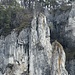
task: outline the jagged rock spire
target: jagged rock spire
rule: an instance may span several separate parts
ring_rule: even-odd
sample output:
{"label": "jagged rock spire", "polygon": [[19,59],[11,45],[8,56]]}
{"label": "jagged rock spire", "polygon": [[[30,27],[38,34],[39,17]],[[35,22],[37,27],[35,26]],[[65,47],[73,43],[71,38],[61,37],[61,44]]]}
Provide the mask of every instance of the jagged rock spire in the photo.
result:
{"label": "jagged rock spire", "polygon": [[54,41],[52,45],[53,49],[52,60],[52,66],[51,64],[52,68],[51,71],[51,75],[68,75],[68,73],[65,68],[65,53],[62,46],[59,42],[55,41],[55,43]]}
{"label": "jagged rock spire", "polygon": [[33,20],[32,21],[31,27],[30,29],[28,28],[23,29],[20,33],[18,37],[17,35],[18,34],[14,31],[3,39],[0,39],[0,74],[5,75],[68,75],[67,71],[65,69],[65,53],[62,46],[56,41],[51,45],[50,40],[50,31],[48,25],[46,21],[46,16],[41,13],[37,16],[34,16]]}

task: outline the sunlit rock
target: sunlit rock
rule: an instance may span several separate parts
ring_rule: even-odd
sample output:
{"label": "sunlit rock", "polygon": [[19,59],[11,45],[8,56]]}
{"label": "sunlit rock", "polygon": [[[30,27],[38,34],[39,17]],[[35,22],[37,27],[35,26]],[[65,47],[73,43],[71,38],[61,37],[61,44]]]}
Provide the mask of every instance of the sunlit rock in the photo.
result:
{"label": "sunlit rock", "polygon": [[56,41],[55,42],[54,41],[52,45],[53,49],[52,62],[52,64],[51,75],[68,75],[68,73],[65,68],[65,53],[61,44]]}

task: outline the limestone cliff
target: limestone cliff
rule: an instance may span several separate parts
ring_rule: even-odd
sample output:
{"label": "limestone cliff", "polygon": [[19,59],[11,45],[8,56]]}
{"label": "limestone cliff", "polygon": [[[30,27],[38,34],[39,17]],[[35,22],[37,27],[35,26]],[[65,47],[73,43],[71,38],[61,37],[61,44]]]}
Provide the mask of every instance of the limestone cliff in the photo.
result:
{"label": "limestone cliff", "polygon": [[29,27],[22,30],[19,35],[15,32],[15,30],[12,31],[11,34],[10,34],[4,38],[2,35],[0,38],[0,75],[68,75],[67,71],[65,69],[65,53],[62,46],[56,41],[51,45],[50,40],[50,31],[48,25],[46,21],[46,17],[41,13],[36,17],[35,15],[32,21],[30,29]]}
{"label": "limestone cliff", "polygon": [[65,53],[62,46],[61,45],[61,44],[56,41],[52,44],[53,49],[52,62],[52,71],[51,75],[68,75],[68,73],[65,68]]}

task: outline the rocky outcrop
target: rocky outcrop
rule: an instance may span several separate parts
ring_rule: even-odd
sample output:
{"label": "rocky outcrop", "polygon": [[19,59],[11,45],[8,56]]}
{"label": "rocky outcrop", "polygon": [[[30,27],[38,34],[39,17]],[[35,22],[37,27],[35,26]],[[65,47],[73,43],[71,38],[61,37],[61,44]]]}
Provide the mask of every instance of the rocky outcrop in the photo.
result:
{"label": "rocky outcrop", "polygon": [[31,28],[26,28],[21,31],[19,35],[18,36],[14,29],[11,33],[12,34],[10,34],[4,38],[5,37],[1,36],[0,41],[0,73],[1,73],[0,75],[68,75],[67,71],[65,69],[65,53],[61,45],[56,41],[51,45],[50,40],[50,32],[49,27],[46,21],[46,17],[41,13],[36,17],[35,15],[34,17],[31,24]]}
{"label": "rocky outcrop", "polygon": [[65,53],[61,44],[56,41],[54,43],[53,41],[52,48],[53,46],[53,50],[52,54],[53,52],[52,57],[52,68],[51,71],[52,69],[51,75],[68,75],[68,73],[65,68]]}
{"label": "rocky outcrop", "polygon": [[3,75],[14,75],[12,74],[16,75],[20,75],[24,72],[27,72],[28,68],[28,48],[29,50],[28,43],[29,39],[28,38],[29,32],[29,28],[25,28],[27,29],[22,30],[19,35],[18,37],[17,34],[15,31],[10,32],[12,33],[10,34],[5,38],[1,37],[0,42],[0,61],[1,59],[0,64],[0,71],[1,71]]}
{"label": "rocky outcrop", "polygon": [[33,21],[32,22],[31,33],[31,35],[30,38],[31,36],[30,41],[30,75],[50,75],[51,68],[50,64],[51,64],[52,51],[52,47],[50,43],[50,33],[49,28],[46,22],[46,18],[43,14],[39,14],[39,16],[38,17],[34,17]]}

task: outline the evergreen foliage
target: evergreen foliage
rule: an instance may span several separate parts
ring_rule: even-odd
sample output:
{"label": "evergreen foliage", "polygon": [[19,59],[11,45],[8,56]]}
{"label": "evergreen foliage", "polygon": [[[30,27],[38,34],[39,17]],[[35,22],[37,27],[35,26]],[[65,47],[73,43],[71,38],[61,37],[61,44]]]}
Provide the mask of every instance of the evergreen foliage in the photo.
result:
{"label": "evergreen foliage", "polygon": [[[7,1],[7,0],[5,2],[3,1],[0,5],[0,35],[4,35],[5,36],[9,34],[15,27],[16,29],[16,30],[21,31],[19,30],[23,30],[21,29],[25,27],[28,22],[29,25],[28,19],[32,18],[31,17],[31,14],[28,18],[27,14],[28,15],[31,13],[25,13],[29,10],[26,10],[21,7],[20,6],[16,1],[17,0],[11,0]],[[17,29],[18,27],[20,29]]]}

